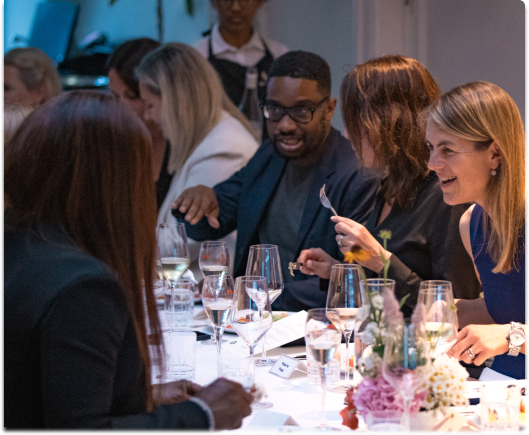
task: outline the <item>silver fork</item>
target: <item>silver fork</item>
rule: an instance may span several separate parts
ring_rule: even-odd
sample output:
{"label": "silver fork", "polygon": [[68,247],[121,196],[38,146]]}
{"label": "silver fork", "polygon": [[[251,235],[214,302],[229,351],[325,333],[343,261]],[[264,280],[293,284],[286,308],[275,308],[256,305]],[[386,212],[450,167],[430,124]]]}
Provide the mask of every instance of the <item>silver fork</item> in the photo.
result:
{"label": "silver fork", "polygon": [[331,212],[335,215],[333,216],[337,216],[337,214],[330,202],[325,193],[325,183],[322,188],[321,187],[319,195],[320,197],[320,201],[323,206],[331,210]]}

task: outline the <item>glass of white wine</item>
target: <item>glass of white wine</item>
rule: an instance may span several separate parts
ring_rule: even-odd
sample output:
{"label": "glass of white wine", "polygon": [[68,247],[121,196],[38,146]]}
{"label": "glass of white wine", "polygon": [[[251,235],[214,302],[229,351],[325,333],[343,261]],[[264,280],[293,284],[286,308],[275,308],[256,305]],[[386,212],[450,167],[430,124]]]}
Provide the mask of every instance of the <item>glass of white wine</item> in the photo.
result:
{"label": "glass of white wine", "polygon": [[316,428],[326,430],[333,430],[334,428],[328,426],[326,418],[326,401],[327,367],[329,362],[332,361],[341,341],[341,331],[334,326],[333,322],[329,319],[325,308],[309,309],[305,326],[305,339],[307,346],[318,366],[320,370],[322,392],[321,397],[322,402],[321,419],[320,425]]}
{"label": "glass of white wine", "polygon": [[356,319],[362,303],[360,284],[359,266],[355,264],[337,264],[332,266],[326,306],[327,310],[327,316],[333,323],[336,328],[341,331],[345,339],[346,349],[346,362],[345,381],[332,388],[331,391],[336,392],[345,392],[352,387],[350,380],[350,360],[349,343],[352,335],[355,329]]}
{"label": "glass of white wine", "polygon": [[[246,276],[264,276],[267,282],[267,287],[271,305],[282,292],[284,286],[279,253],[277,246],[268,244],[251,245],[247,263]],[[262,357],[256,361],[256,366],[273,366],[276,361],[266,358],[266,335],[262,341]]]}
{"label": "glass of white wine", "polygon": [[158,247],[160,252],[161,262],[163,274],[169,282],[171,286],[171,299],[174,309],[174,295],[176,283],[188,268],[190,263],[189,256],[187,237],[185,229],[185,224],[181,223],[161,223],[158,228]]}
{"label": "glass of white wine", "polygon": [[426,321],[425,325],[430,345],[430,351],[433,357],[437,357],[448,352],[455,343],[458,329],[458,322],[456,309],[454,303],[452,286],[451,281],[431,280],[421,282],[418,297],[418,304],[424,304],[426,315]]}
{"label": "glass of white wine", "polygon": [[[232,311],[231,322],[232,327],[248,346],[250,351],[251,369],[255,378],[255,365],[254,352],[256,344],[263,338],[266,333],[272,326],[273,320],[269,295],[268,293],[266,279],[261,276],[244,276],[236,278],[235,285],[236,302]],[[259,402],[252,405],[253,409],[265,409],[274,406],[268,402]],[[254,297],[262,298],[263,303],[259,302],[260,307],[254,300]]]}
{"label": "glass of white wine", "polygon": [[236,298],[234,298],[235,290],[233,276],[222,275],[212,275],[205,277],[203,286],[202,301],[207,315],[214,326],[214,331],[216,339],[218,362],[221,362],[221,356],[222,336],[225,328],[228,324]]}

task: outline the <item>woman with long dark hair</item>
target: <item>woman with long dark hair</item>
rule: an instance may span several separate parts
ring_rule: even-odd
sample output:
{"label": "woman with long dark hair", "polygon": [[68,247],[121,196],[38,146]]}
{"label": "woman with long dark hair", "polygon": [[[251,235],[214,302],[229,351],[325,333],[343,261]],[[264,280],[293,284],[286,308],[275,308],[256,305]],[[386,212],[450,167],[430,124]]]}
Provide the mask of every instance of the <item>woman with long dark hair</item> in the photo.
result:
{"label": "woman with long dark hair", "polygon": [[[8,428],[234,428],[249,411],[250,395],[233,383],[213,384],[203,389],[194,384],[170,384],[152,389],[147,334],[148,327],[153,343],[160,343],[161,330],[152,287],[155,252],[156,205],[152,177],[150,139],[146,128],[136,115],[113,98],[96,92],[78,91],[64,94],[45,103],[26,118],[5,149],[4,330],[4,426]],[[225,403],[234,399],[233,410],[216,411],[216,402],[220,397]],[[224,418],[233,411],[229,424]],[[175,404],[181,398],[190,400]]]}

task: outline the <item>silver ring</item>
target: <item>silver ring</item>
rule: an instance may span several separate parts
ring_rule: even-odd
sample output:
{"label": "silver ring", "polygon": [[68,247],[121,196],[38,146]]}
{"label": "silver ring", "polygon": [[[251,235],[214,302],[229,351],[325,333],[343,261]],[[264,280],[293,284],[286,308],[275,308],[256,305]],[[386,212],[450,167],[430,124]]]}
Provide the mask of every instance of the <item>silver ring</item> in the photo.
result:
{"label": "silver ring", "polygon": [[342,244],[342,240],[344,236],[342,234],[341,238],[337,241],[338,246],[340,247],[344,246]]}
{"label": "silver ring", "polygon": [[467,350],[467,352],[471,360],[474,360],[476,356],[476,355],[473,351],[471,347],[470,346]]}

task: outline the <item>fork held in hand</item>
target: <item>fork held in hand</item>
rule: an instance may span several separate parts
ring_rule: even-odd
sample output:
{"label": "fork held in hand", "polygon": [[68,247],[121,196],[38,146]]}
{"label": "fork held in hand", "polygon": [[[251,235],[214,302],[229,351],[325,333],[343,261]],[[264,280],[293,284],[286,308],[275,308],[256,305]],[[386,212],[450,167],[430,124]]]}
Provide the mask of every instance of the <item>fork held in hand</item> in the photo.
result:
{"label": "fork held in hand", "polygon": [[320,194],[320,201],[323,206],[331,210],[331,212],[335,215],[333,216],[338,216],[338,215],[332,206],[330,202],[325,193],[325,183],[320,190],[319,196]]}

